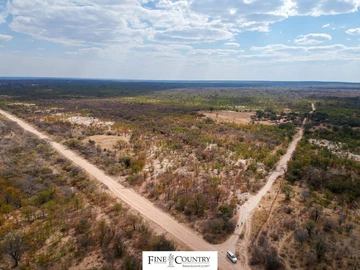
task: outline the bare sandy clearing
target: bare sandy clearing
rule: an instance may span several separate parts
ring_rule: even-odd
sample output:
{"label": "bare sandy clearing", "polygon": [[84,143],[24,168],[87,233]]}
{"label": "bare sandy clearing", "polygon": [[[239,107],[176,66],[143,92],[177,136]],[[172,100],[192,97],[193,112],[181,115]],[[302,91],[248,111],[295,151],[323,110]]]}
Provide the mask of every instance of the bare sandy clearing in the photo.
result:
{"label": "bare sandy clearing", "polygon": [[344,144],[340,142],[334,142],[323,139],[322,140],[310,139],[309,142],[316,145],[323,147],[325,147],[332,151],[332,152],[340,157],[345,158],[352,159],[356,161],[360,161],[360,155],[357,155],[352,153],[348,151],[343,151]]}
{"label": "bare sandy clearing", "polygon": [[88,137],[82,141],[87,142],[90,140],[95,141],[95,143],[101,146],[101,148],[111,149],[115,149],[115,147],[116,143],[120,140],[124,141],[129,144],[130,136],[126,136],[120,135],[122,136],[110,135],[95,135],[93,136]]}
{"label": "bare sandy clearing", "polygon": [[72,116],[74,117],[70,117],[67,119],[70,123],[75,124],[89,126],[106,126],[111,127],[116,122],[106,121],[101,121],[100,119],[92,117]]}
{"label": "bare sandy clearing", "polygon": [[[251,124],[252,122],[251,116],[252,117],[256,116],[254,112],[245,112],[225,111],[221,111],[207,112],[203,111],[202,114],[218,122],[222,122],[240,124]],[[268,121],[255,121],[256,124],[270,125],[274,125],[276,124]]]}
{"label": "bare sandy clearing", "polygon": [[225,111],[216,111],[214,112],[200,112],[203,114],[207,117],[208,117],[216,121],[225,122],[227,122],[239,124],[250,124],[251,122],[251,116],[255,116],[255,113],[251,112],[245,112]]}
{"label": "bare sandy clearing", "polygon": [[31,103],[27,103],[18,102],[9,104],[10,106],[14,105],[12,106],[22,106],[29,107],[36,106],[36,104]]}

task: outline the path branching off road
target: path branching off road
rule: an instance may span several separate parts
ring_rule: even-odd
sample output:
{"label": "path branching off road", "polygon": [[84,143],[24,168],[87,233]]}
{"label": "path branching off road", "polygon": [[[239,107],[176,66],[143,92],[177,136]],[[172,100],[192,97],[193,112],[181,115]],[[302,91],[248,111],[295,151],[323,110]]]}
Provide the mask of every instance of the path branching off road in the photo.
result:
{"label": "path branching off road", "polygon": [[[126,188],[92,164],[74,152],[61,145],[22,120],[0,109],[0,113],[15,122],[25,130],[34,134],[40,138],[47,141],[54,149],[102,183],[115,195],[146,218],[154,222],[191,249],[199,251],[219,251],[219,269],[247,269],[247,264],[232,264],[226,257],[227,250],[235,250],[241,232],[243,227],[242,224],[246,224],[263,196],[264,196],[278,177],[284,174],[287,168],[287,164],[291,157],[295,149],[297,144],[301,139],[303,135],[303,128],[301,127],[288,148],[286,152],[281,158],[275,170],[271,173],[265,186],[261,189],[259,193],[251,197],[245,204],[240,207],[238,225],[233,235],[225,243],[218,245],[212,245],[206,242],[200,235],[190,228],[185,225],[178,222],[171,216],[158,208],[148,200],[129,188]],[[248,231],[251,228],[247,226]]]}
{"label": "path branching off road", "polygon": [[[271,172],[268,178],[267,182],[260,190],[257,194],[252,196],[240,207],[239,212],[239,217],[238,221],[237,226],[233,235],[225,242],[219,245],[218,246],[219,253],[226,248],[232,250],[236,250],[237,242],[239,239],[239,235],[243,233],[249,236],[250,234],[242,231],[245,223],[247,230],[251,230],[251,226],[250,221],[253,214],[259,203],[263,197],[271,188],[277,178],[281,176],[286,172],[287,168],[287,164],[296,148],[296,146],[301,139],[303,135],[303,128],[301,127],[290,144],[285,154],[281,158],[276,167],[276,169]],[[248,261],[247,256],[248,239],[245,237],[242,244],[240,245],[240,249],[246,263]]]}
{"label": "path branching off road", "polygon": [[[226,256],[226,249],[231,250],[239,250],[243,259],[243,264],[245,269],[248,268],[248,264],[247,249],[249,246],[249,241],[251,226],[251,219],[253,214],[259,203],[263,197],[271,188],[277,178],[285,174],[287,170],[287,166],[295,150],[298,143],[302,138],[304,133],[304,125],[308,119],[305,118],[301,126],[291,142],[284,155],[280,159],[276,166],[275,170],[272,171],[269,176],[267,182],[256,195],[252,196],[240,207],[239,212],[239,217],[236,229],[233,235],[225,242],[217,246],[217,250],[219,251],[219,256]],[[311,103],[312,108],[311,115],[316,109],[315,104]],[[244,239],[240,240],[239,237],[242,233],[244,235]],[[243,232],[243,227],[247,228],[245,232]],[[242,242],[239,245],[239,240]]]}

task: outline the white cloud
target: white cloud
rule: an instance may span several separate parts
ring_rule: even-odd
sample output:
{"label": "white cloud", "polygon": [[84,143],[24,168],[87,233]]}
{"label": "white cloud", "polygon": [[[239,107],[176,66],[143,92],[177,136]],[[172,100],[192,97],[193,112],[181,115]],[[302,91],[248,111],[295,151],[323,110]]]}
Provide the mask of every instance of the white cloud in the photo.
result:
{"label": "white cloud", "polygon": [[328,41],[332,39],[331,35],[323,33],[309,33],[311,34],[297,36],[299,37],[293,41],[296,44],[313,45],[322,43]]}
{"label": "white cloud", "polygon": [[0,2],[0,25],[6,22],[6,20],[5,20],[8,15],[8,9],[6,4],[5,6],[5,0],[4,3],[1,3],[1,0]]}
{"label": "white cloud", "polygon": [[60,0],[51,2],[38,0],[12,0],[11,11],[13,18],[9,26],[14,31],[24,33],[36,38],[71,46],[91,46],[100,44],[109,45],[124,43],[142,44],[145,40],[149,40],[161,43],[209,43],[221,40],[230,40],[237,31],[234,23],[224,23],[221,18],[209,21],[208,16],[197,13],[189,9],[189,2],[185,1],[178,1],[162,0],[155,2],[156,9],[152,9],[142,5],[148,2],[147,0],[108,1],[90,0]]}
{"label": "white cloud", "polygon": [[282,44],[274,44],[261,47],[257,47],[253,46],[250,50],[256,54],[251,55],[251,59],[257,59],[258,61],[277,62],[300,62],[298,61],[307,62],[312,62],[316,61],[320,62],[329,61],[338,61],[342,60],[351,61],[360,61],[360,46],[350,47],[346,46],[342,44],[336,44],[325,46],[290,46]]}
{"label": "white cloud", "polygon": [[4,35],[0,34],[0,42],[4,42],[9,41],[13,39],[13,37],[9,35]]}
{"label": "white cloud", "polygon": [[229,11],[230,15],[235,15],[237,11],[238,10],[234,8]]}
{"label": "white cloud", "polygon": [[285,8],[288,1],[281,0],[265,1],[249,1],[227,0],[226,2],[215,0],[208,0],[200,1],[190,0],[189,11],[202,15],[208,18],[213,18],[221,21],[221,23],[230,25],[233,30],[240,31],[260,31],[265,32],[269,31],[269,25],[276,22],[286,19],[288,16],[287,11],[283,9]]}
{"label": "white cloud", "polygon": [[228,42],[224,44],[225,46],[234,47],[240,47],[240,44],[235,42]]}
{"label": "white cloud", "polygon": [[[258,35],[272,40],[277,36],[278,30],[271,32],[271,25],[291,17],[307,15],[314,16],[355,12],[360,4],[360,0],[274,0],[270,1],[252,0],[94,0],[8,0],[7,8],[1,5],[5,0],[0,1],[0,25],[7,18],[11,30],[29,35],[34,39],[39,39],[67,45],[66,61],[73,58],[86,62],[90,59],[125,66],[121,73],[126,75],[128,65],[133,66],[135,74],[140,66],[145,70],[142,74],[153,73],[156,79],[159,70],[178,72],[182,69],[187,70],[188,65],[196,66],[194,74],[204,71],[200,65],[219,70],[216,66],[247,64],[252,61],[261,63],[301,61],[317,61],[353,59],[359,60],[360,47],[349,47],[339,44],[324,46],[314,46],[333,39],[330,35],[322,33],[314,33],[298,36],[292,44],[286,37],[287,32],[283,32],[284,43],[292,46],[277,44],[260,47],[251,47],[249,54],[239,49],[241,42],[241,48],[251,46],[248,40],[241,40],[239,33],[247,31],[265,32],[269,37],[262,34]],[[337,26],[332,22],[321,27],[330,29]],[[356,34],[359,28],[346,30],[347,34]],[[163,63],[156,67],[152,63]]]}
{"label": "white cloud", "polygon": [[93,56],[91,57],[98,56],[105,56],[108,50],[102,48],[94,47],[88,47],[86,48],[81,48],[76,51],[69,51],[64,54],[70,55],[77,56]]}
{"label": "white cloud", "polygon": [[[313,51],[319,51],[340,50],[344,50],[348,48],[350,48],[344,45],[340,44],[336,44],[325,46],[290,46],[282,44],[271,44],[273,45],[268,45],[261,47],[254,46],[249,49],[252,51],[270,52],[291,51],[300,51],[304,52]],[[360,45],[359,47],[349,47],[351,48],[357,48],[357,50],[360,50]]]}
{"label": "white cloud", "polygon": [[197,28],[185,27],[185,28],[166,30],[168,31],[160,31],[156,33],[153,38],[154,41],[165,43],[171,42],[180,43],[210,43],[219,40],[227,40],[232,38],[233,34],[229,31],[222,29],[211,28],[209,27]]}
{"label": "white cloud", "polygon": [[351,35],[360,35],[360,28],[354,28],[353,29],[349,29],[345,32],[348,34]]}
{"label": "white cloud", "polygon": [[[181,79],[190,80],[198,80],[202,79],[213,80],[219,79],[224,80],[285,80],[283,79],[299,81],[303,80],[340,81],[359,81],[358,76],[359,72],[358,65],[358,61],[349,59],[345,61],[329,62],[334,60],[314,61],[298,58],[294,59],[282,57],[277,55],[272,58],[270,54],[259,57],[234,59],[228,58],[223,61],[211,61],[209,57],[203,57],[200,62],[195,54],[191,56],[192,62],[189,58],[178,61],[155,62],[152,58],[150,62],[143,58],[141,62],[134,61],[125,63],[116,60],[110,61],[96,61],[89,57],[81,59],[45,57],[38,57],[26,55],[11,54],[0,51],[0,58],[8,65],[0,65],[0,73],[4,76],[12,76],[57,77],[102,78],[147,79],[158,79],[177,80]],[[292,64],[291,61],[296,61],[296,64]],[[21,61],[21,65],[17,64]],[[56,65],[56,69],[52,68]]]}
{"label": "white cloud", "polygon": [[248,0],[244,1],[232,0],[221,1],[215,0],[180,0],[176,1],[168,0],[56,0],[49,1],[34,0],[12,0],[6,9],[8,13],[12,15],[12,20],[9,25],[12,30],[30,35],[34,38],[46,40],[71,46],[82,46],[95,47],[100,44],[108,46],[116,44],[132,44],[133,46],[141,44],[148,40],[160,43],[209,43],[229,40],[240,32],[251,31],[269,32],[271,24],[293,16],[308,14],[315,16],[326,14],[335,14],[353,12],[359,5],[359,0],[324,0],[320,1],[306,0],[284,0],[262,1]]}
{"label": "white cloud", "polygon": [[204,55],[223,56],[227,56],[235,54],[243,53],[245,51],[239,50],[233,50],[215,49],[196,49],[189,51],[189,53],[187,54],[194,55]]}
{"label": "white cloud", "polygon": [[163,45],[159,44],[147,44],[145,45],[124,46],[118,45],[108,46],[104,48],[98,47],[80,48],[76,50],[65,52],[71,57],[76,57],[80,59],[96,59],[99,61],[107,61],[111,62],[115,60],[119,63],[143,63],[148,61],[151,62],[177,61],[178,62],[184,60],[185,62],[185,56],[183,55],[194,48],[188,45],[174,44]]}
{"label": "white cloud", "polygon": [[[284,19],[291,16],[308,15],[312,16],[331,15],[355,12],[360,5],[360,0],[324,0],[320,1],[310,0],[284,0],[262,1],[248,1],[228,0],[224,1],[212,0],[206,0],[202,1],[194,0],[190,0],[190,9],[198,13],[213,17],[220,18],[224,21],[227,20],[241,22],[250,22],[255,23],[264,22],[266,26]],[[229,12],[229,10],[236,10],[236,12]]]}
{"label": "white cloud", "polygon": [[128,1],[121,1],[121,4],[114,4],[116,1],[107,1],[103,4],[99,5],[96,0],[87,0],[73,1],[63,0],[48,2],[50,1],[32,0],[13,0],[10,11],[13,16],[13,20],[10,24],[10,28],[14,31],[25,33],[35,38],[60,43],[67,45],[85,45],[89,43],[101,43],[106,44],[124,42],[142,42],[143,38],[149,34],[146,23],[143,22],[141,18],[142,14],[135,2],[130,5]]}
{"label": "white cloud", "polygon": [[308,0],[294,0],[295,5],[292,11],[293,14],[300,15],[310,15],[312,16],[331,15],[357,12],[357,9],[360,5],[360,1],[356,0],[324,0],[320,1]]}
{"label": "white cloud", "polygon": [[190,9],[198,13],[203,14],[209,15],[215,17],[224,17],[229,16],[229,10],[237,10],[236,15],[237,13],[238,18],[245,15],[250,14],[269,14],[281,8],[284,4],[284,0],[262,1],[251,1],[246,2],[235,0],[227,0],[226,3],[216,0],[207,0],[201,1],[191,0],[190,3]]}

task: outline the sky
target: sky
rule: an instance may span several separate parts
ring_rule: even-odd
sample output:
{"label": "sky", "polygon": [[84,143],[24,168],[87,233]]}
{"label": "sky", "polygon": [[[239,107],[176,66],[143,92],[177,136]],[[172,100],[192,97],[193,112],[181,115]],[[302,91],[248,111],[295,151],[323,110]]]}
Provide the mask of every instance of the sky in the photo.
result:
{"label": "sky", "polygon": [[360,0],[0,0],[0,77],[58,77],[160,80],[265,80],[298,81],[337,81],[360,82]]}

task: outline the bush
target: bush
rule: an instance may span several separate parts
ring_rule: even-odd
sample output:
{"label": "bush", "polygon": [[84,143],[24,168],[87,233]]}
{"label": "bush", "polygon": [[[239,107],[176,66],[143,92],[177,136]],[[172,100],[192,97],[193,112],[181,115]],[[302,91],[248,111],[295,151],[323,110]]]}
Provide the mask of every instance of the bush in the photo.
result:
{"label": "bush", "polygon": [[121,163],[126,167],[124,168],[129,168],[130,166],[130,164],[131,158],[127,156],[122,157],[120,159],[120,163]]}
{"label": "bush", "polygon": [[151,242],[151,249],[154,251],[172,251],[176,250],[176,246],[173,241],[166,239],[167,238],[163,235],[159,235],[161,236],[154,236]]}
{"label": "bush", "polygon": [[327,232],[330,232],[333,228],[334,230],[335,224],[331,219],[326,219],[324,222],[323,230]]}
{"label": "bush", "polygon": [[137,257],[136,259],[134,256],[129,255],[125,258],[124,263],[122,269],[127,270],[140,270],[141,268],[141,266]]}
{"label": "bush", "polygon": [[223,220],[224,219],[231,218],[233,215],[233,208],[227,205],[222,205],[219,208],[220,212],[221,212]]}

